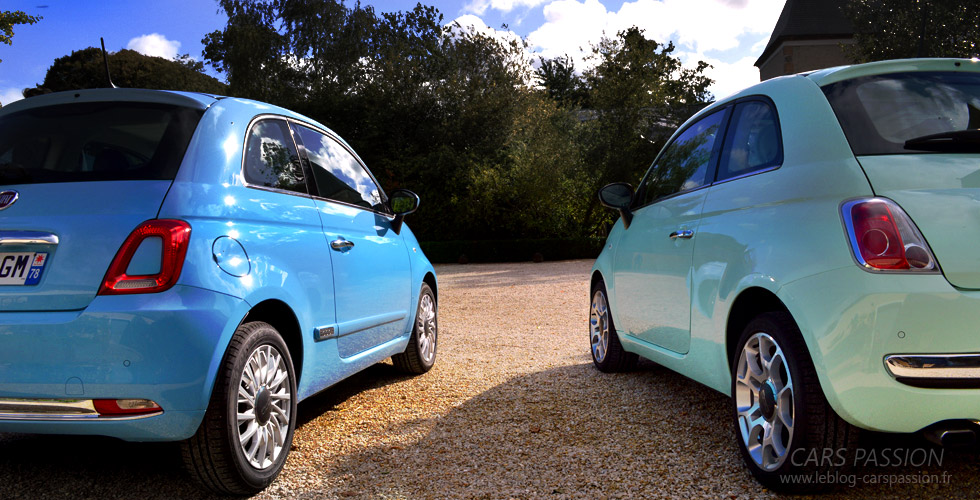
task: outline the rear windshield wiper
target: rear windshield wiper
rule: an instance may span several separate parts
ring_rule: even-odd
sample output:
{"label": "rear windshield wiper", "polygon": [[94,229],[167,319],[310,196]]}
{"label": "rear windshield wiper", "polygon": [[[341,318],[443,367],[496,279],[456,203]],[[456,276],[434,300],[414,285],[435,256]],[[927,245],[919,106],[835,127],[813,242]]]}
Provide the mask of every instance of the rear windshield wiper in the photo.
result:
{"label": "rear windshield wiper", "polygon": [[976,152],[980,153],[980,129],[973,129],[969,130],[950,131],[923,136],[907,140],[904,144],[904,148],[908,150],[934,151],[949,152]]}

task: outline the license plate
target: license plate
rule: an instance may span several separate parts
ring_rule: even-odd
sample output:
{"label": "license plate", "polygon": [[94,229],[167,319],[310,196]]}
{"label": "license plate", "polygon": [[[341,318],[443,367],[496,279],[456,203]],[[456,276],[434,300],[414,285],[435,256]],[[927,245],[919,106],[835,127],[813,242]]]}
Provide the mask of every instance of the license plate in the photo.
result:
{"label": "license plate", "polygon": [[44,252],[12,252],[10,253],[0,253],[0,285],[37,285],[41,278],[43,271],[48,259],[48,253]]}

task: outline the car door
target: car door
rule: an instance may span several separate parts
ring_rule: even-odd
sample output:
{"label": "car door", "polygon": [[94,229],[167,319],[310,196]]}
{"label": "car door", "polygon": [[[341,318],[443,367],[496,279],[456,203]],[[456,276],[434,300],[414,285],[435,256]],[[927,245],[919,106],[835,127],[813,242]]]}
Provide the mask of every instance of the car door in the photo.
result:
{"label": "car door", "polygon": [[699,220],[713,166],[721,140],[717,141],[727,120],[727,108],[705,117],[692,124],[664,149],[639,186],[636,196],[633,220],[618,242],[614,263],[614,275],[618,313],[618,329],[633,337],[680,354],[688,353],[690,342],[691,284],[693,251],[696,240]]}
{"label": "car door", "polygon": [[323,329],[318,334],[318,340],[336,337],[340,357],[350,358],[397,338],[406,333],[412,292],[409,256],[403,239],[392,230],[390,214],[382,191],[373,177],[350,149],[331,135],[294,122],[295,136],[302,145],[316,184],[317,192],[314,197],[321,219],[324,234],[331,249],[334,276],[337,325],[332,332]]}

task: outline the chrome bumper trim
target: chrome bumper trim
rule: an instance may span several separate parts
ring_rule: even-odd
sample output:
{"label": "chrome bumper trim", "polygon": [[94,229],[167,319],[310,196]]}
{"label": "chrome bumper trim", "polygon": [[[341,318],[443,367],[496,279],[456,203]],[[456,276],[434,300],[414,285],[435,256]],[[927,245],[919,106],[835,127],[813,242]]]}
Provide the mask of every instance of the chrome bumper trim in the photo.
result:
{"label": "chrome bumper trim", "polygon": [[889,355],[884,358],[884,364],[889,373],[900,382],[910,385],[921,387],[930,387],[967,388],[980,387],[980,354],[904,354],[900,355]]}
{"label": "chrome bumper trim", "polygon": [[95,408],[92,400],[66,399],[24,399],[0,398],[0,421],[10,420],[25,421],[74,421],[97,420],[135,420],[155,416],[163,413],[162,410],[154,413],[129,416],[101,416]]}

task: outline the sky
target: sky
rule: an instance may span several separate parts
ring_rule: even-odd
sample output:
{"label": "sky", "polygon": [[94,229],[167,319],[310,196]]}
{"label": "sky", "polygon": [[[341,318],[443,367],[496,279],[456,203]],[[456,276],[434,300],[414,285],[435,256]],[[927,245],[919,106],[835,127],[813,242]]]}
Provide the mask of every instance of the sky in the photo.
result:
{"label": "sky", "polygon": [[[570,55],[579,71],[587,67],[586,53],[603,38],[633,26],[643,29],[647,37],[662,43],[673,41],[676,55],[689,68],[702,59],[713,66],[706,74],[716,82],[708,89],[719,99],[759,81],[758,69],[752,65],[766,46],[785,0],[422,0],[423,4],[435,6],[443,15],[445,24],[458,23],[502,37],[525,38],[534,59]],[[6,104],[21,98],[21,89],[41,83],[54,59],[91,46],[98,46],[102,36],[110,53],[127,48],[146,54],[173,59],[183,53],[202,61],[202,37],[225,26],[226,18],[214,0],[3,0],[0,10],[18,10],[44,18],[34,25],[15,25],[12,46],[0,45],[0,103]],[[372,5],[378,13],[411,10],[420,0],[361,0],[362,5]],[[208,67],[208,72],[222,81],[225,77]]]}

